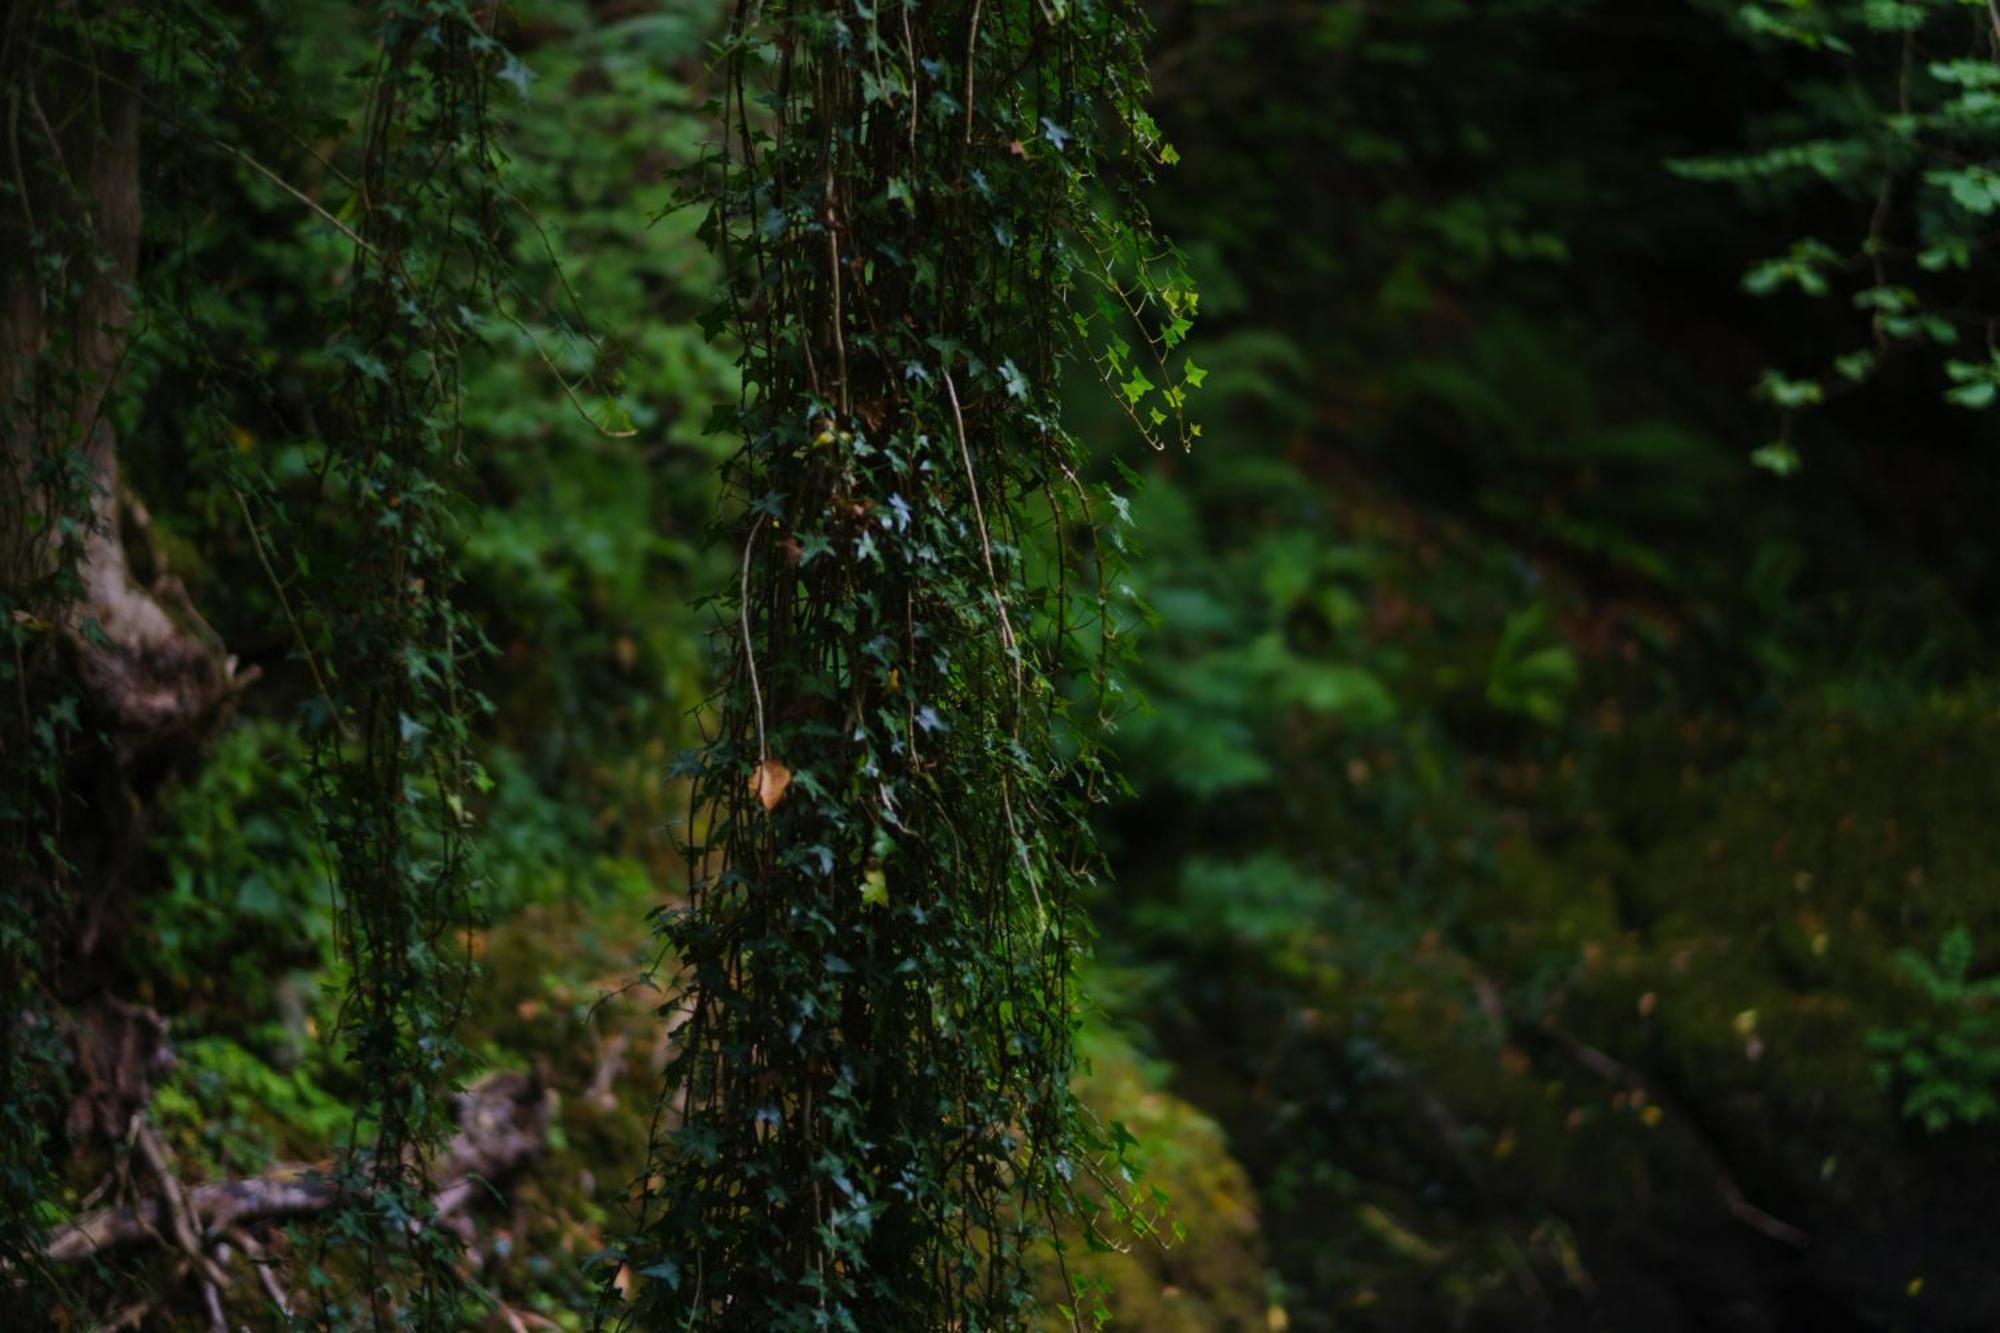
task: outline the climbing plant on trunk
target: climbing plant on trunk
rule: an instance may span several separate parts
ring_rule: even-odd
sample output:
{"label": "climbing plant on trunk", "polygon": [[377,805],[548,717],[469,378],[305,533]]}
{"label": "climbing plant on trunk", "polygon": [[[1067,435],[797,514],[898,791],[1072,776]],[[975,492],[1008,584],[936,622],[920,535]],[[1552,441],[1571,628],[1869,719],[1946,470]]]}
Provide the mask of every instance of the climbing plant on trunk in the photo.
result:
{"label": "climbing plant on trunk", "polygon": [[689,897],[660,918],[666,951],[680,960],[681,1047],[669,1073],[641,1231],[621,1265],[625,1322],[647,1328],[1014,1328],[1032,1304],[1035,1249],[1071,1213],[1100,1146],[1073,1104],[1077,892],[1097,869],[1085,816],[1108,782],[1096,744],[1108,716],[1106,662],[1117,641],[1101,581],[1117,536],[1092,527],[1111,507],[1080,480],[1080,447],[1058,424],[1058,385],[1066,361],[1092,364],[1156,446],[1188,441],[1184,394],[1202,372],[1179,357],[1195,301],[1172,250],[1153,239],[1133,192],[1171,152],[1142,108],[1144,15],[1127,0],[945,0],[930,4],[744,0],[722,47],[721,143],[686,182],[709,209],[706,236],[726,263],[727,290],[709,325],[741,350],[742,398],[718,422],[739,435],[721,530],[741,568],[714,604],[724,667],[712,742],[682,762],[692,782]]}
{"label": "climbing plant on trunk", "polygon": [[[143,582],[128,563],[119,524],[137,506],[121,484],[114,400],[134,321],[142,220],[138,59],[125,35],[134,16],[123,4],[80,6],[25,0],[0,19],[0,161],[8,184],[0,193],[0,696],[0,1021],[0,1266],[38,1273],[49,1182],[47,1140],[62,1103],[63,1005],[84,993],[147,837],[146,808],[182,755],[213,727],[241,684],[216,638],[163,572]],[[36,1318],[53,1282],[16,1283]]]}
{"label": "climbing plant on trunk", "polygon": [[[343,124],[347,102],[264,85],[255,11],[155,0],[35,1],[10,8],[0,31],[0,419],[0,681],[9,702],[0,717],[0,1149],[0,1266],[41,1269],[52,1206],[46,1147],[59,1116],[70,1006],[108,985],[89,965],[143,873],[150,804],[249,683],[158,561],[147,584],[128,566],[122,529],[144,511],[121,487],[116,431],[134,344],[186,374],[189,429],[174,458],[230,493],[284,615],[284,637],[312,681],[302,727],[313,750],[317,821],[336,871],[337,936],[349,971],[341,1034],[358,1074],[352,1133],[312,1273],[317,1324],[462,1326],[456,1237],[434,1222],[428,1159],[453,1127],[449,1102],[461,1071],[452,1031],[469,977],[471,719],[483,705],[459,678],[480,637],[454,606],[460,356],[498,296],[500,181],[488,95],[509,59],[493,35],[499,7],[479,0],[386,0],[355,8],[359,133],[305,146]],[[303,208],[346,255],[324,289],[307,263],[295,297],[303,326],[323,341],[294,368],[312,409],[296,446],[310,481],[230,439],[229,372],[204,356],[199,295],[144,271],[143,204],[173,217],[179,182],[141,169],[144,145],[235,161]],[[221,132],[249,118],[272,118],[326,174],[320,200],[286,181]],[[217,1271],[182,1237],[212,1298]],[[54,1280],[9,1286],[53,1300]]]}

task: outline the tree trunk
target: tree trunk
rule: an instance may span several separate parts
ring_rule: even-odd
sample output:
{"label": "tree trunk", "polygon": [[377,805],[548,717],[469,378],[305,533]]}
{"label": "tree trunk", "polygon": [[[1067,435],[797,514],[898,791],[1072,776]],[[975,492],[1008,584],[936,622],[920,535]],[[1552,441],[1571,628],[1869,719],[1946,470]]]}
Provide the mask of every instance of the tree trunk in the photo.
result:
{"label": "tree trunk", "polygon": [[77,700],[76,743],[59,778],[57,859],[44,857],[34,874],[62,881],[75,912],[68,953],[84,959],[97,952],[124,882],[145,842],[146,807],[177,760],[211,729],[238,686],[234,665],[164,569],[147,585],[136,579],[121,535],[121,517],[142,512],[121,493],[117,437],[109,410],[128,346],[139,268],[141,208],[139,68],[133,55],[89,43],[64,4],[14,5],[5,22],[5,173],[13,187],[0,205],[0,413],[7,464],[0,474],[0,575],[32,647],[18,657],[19,687],[0,737],[0,762],[26,763],[42,708],[66,695]]}

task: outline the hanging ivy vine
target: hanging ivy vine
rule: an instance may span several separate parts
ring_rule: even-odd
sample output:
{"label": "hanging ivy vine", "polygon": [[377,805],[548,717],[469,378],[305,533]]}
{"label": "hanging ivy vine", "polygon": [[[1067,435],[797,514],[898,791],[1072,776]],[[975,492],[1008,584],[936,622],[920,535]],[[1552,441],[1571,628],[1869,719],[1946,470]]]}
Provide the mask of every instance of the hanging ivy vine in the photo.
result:
{"label": "hanging ivy vine", "polygon": [[1102,1148],[1072,1100],[1079,891],[1098,869],[1085,818],[1109,783],[1096,744],[1109,716],[1107,657],[1117,646],[1101,583],[1116,539],[1091,525],[1114,504],[1081,482],[1080,448],[1056,420],[1064,363],[1090,362],[1156,445],[1188,441],[1184,396],[1202,374],[1178,353],[1196,302],[1174,254],[1151,235],[1133,193],[1171,153],[1142,109],[1144,13],[1129,0],[943,0],[934,4],[742,0],[720,51],[722,143],[687,180],[728,278],[710,330],[740,348],[743,396],[717,423],[739,434],[719,537],[741,556],[735,585],[713,602],[726,672],[711,743],[681,762],[692,783],[689,896],[658,920],[684,982],[670,1010],[681,1026],[639,1233],[619,1268],[617,1318],[636,1328],[874,1329],[1017,1328],[1033,1305],[1037,1246],[1079,1208],[1079,1190]]}
{"label": "hanging ivy vine", "polygon": [[[322,709],[313,728],[320,820],[339,875],[339,937],[352,974],[342,1020],[363,1096],[343,1177],[350,1204],[322,1234],[324,1243],[361,1240],[374,1326],[460,1327],[453,1237],[431,1225],[427,1156],[451,1130],[450,1100],[462,1062],[453,1034],[471,973],[471,790],[484,778],[471,751],[469,721],[486,703],[461,683],[461,662],[483,646],[477,630],[453,604],[456,470],[461,465],[458,378],[462,346],[477,336],[478,309],[492,306],[497,256],[498,155],[489,133],[488,96],[505,54],[489,32],[492,13],[461,0],[386,0],[374,11],[379,34],[354,182],[353,264],[343,325],[328,350],[341,369],[333,435],[325,443],[324,482],[345,499],[351,531],[374,535],[341,568],[320,570],[312,585],[323,636],[314,669]],[[332,1325],[361,1315],[323,1298],[320,1322]]]}

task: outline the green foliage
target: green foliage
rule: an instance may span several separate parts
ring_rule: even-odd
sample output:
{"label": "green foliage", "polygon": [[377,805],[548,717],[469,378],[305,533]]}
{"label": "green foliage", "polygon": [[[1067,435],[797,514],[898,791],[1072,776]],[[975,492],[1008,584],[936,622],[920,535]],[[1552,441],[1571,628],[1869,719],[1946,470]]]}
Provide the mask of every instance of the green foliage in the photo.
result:
{"label": "green foliage", "polygon": [[[352,1105],[325,1085],[333,1072],[320,1060],[277,1069],[267,1058],[222,1035],[178,1041],[173,1078],[156,1092],[155,1113],[160,1129],[177,1140],[185,1140],[190,1153],[226,1174],[255,1174],[279,1160],[311,1160],[334,1148],[352,1125]],[[291,1034],[279,1032],[278,1041],[288,1040]]]}
{"label": "green foliage", "polygon": [[1936,1016],[1909,1028],[1877,1029],[1868,1035],[1869,1048],[1883,1058],[1873,1067],[1877,1080],[1885,1086],[1903,1086],[1902,1114],[1934,1133],[1956,1124],[1977,1125],[2000,1113],[2000,1015],[1992,1003],[2000,994],[2000,978],[1970,979],[1974,947],[1970,931],[1961,925],[1946,933],[1939,944],[1935,961],[1909,949],[1898,950],[1895,960],[1922,989]]}
{"label": "green foliage", "polygon": [[661,170],[695,160],[707,124],[688,79],[719,16],[699,6],[613,18],[575,0],[537,0],[518,19],[548,37],[523,57],[534,76],[524,95],[504,94],[511,210],[503,312],[488,319],[466,370],[464,423],[479,465],[462,478],[476,509],[467,515],[460,596],[498,650],[496,660],[467,667],[498,709],[490,726],[520,762],[502,786],[532,784],[583,820],[615,818],[608,841],[665,876],[679,859],[667,831],[681,797],[662,776],[671,755],[693,735],[687,715],[704,693],[703,617],[686,605],[692,589],[719,582],[731,560],[697,540],[714,509],[713,473],[727,442],[702,430],[713,403],[736,393],[734,357],[706,340],[694,317],[713,303],[717,270],[694,234],[698,215],[666,211],[674,189]]}
{"label": "green foliage", "polygon": [[[348,967],[341,1051],[355,1062],[349,1192],[331,1229],[362,1245],[362,1266],[397,1299],[322,1305],[322,1321],[455,1323],[449,1235],[407,1223],[430,1208],[419,1150],[447,1133],[454,1073],[449,1032],[464,983],[463,931],[472,919],[467,841],[476,771],[469,722],[481,703],[459,676],[479,637],[453,603],[459,360],[494,286],[499,157],[490,133],[489,90],[510,65],[474,5],[440,2],[317,12],[268,42],[263,13],[174,4],[78,12],[84,44],[53,54],[115,75],[121,102],[171,110],[147,118],[138,182],[149,227],[141,281],[118,298],[140,304],[129,377],[101,407],[139,463],[127,475],[172,477],[167,496],[192,496],[152,557],[162,583],[161,552],[220,526],[228,540],[201,550],[258,591],[239,614],[297,655],[303,669],[298,745],[263,727],[224,742],[221,766],[167,803],[180,821],[155,847],[167,892],[138,910],[125,960],[158,964],[158,991],[221,993],[249,1021],[272,1004],[271,972],[323,969],[330,940]],[[212,224],[207,186],[239,206],[236,234]],[[310,194],[258,160],[242,143],[287,167],[311,162]],[[352,76],[287,64],[355,56]],[[116,496],[95,517],[104,540],[118,542]],[[21,28],[26,50],[47,52],[49,35]],[[269,805],[238,818],[254,790]],[[225,267],[221,286],[209,283],[205,262]],[[264,749],[304,761],[261,763]],[[143,151],[163,145],[164,170]]]}
{"label": "green foliage", "polygon": [[[1190,249],[1214,336],[1183,360],[1193,296],[1135,207],[1147,164],[1177,161],[1143,103],[1123,4],[759,5],[700,62],[721,14],[677,4],[286,6],[141,3],[98,31],[147,93],[143,312],[105,413],[150,519],[128,544],[145,577],[170,574],[260,679],[231,703],[243,720],[163,782],[95,984],[171,1014],[179,1064],[158,1078],[151,1114],[189,1183],[373,1143],[407,1129],[393,1187],[296,1226],[277,1268],[317,1323],[544,1319],[584,1327],[611,1247],[602,1315],[638,1326],[932,1328],[1113,1322],[1138,1328],[1702,1327],[1839,1315],[1871,1327],[1989,1325],[1991,1150],[1977,1134],[1905,1134],[1897,1118],[1991,1121],[1990,997],[1953,932],[1935,961],[1897,952],[1958,920],[1979,940],[1996,928],[1982,775],[1992,772],[1990,523],[1992,50],[1981,5],[1520,0],[1155,6],[1159,115],[1187,160],[1145,197]],[[101,745],[63,668],[62,618],[93,499],[72,430],[33,460],[53,564],[0,586],[5,1147],[6,1261],[98,1182],[100,1155],[38,1163],[67,1101],[52,988],[67,846],[109,805],[60,799]],[[453,1078],[485,1065],[531,1071],[558,1094],[547,1154],[473,1215],[474,1247],[407,1226]],[[1074,1018],[1083,898],[1123,968],[1091,979],[1160,1065]],[[98,257],[66,216],[26,230],[10,212],[5,239],[72,302]],[[81,394],[60,336],[0,424],[62,420]],[[1210,442],[1102,488],[1139,435],[1174,443],[1198,387]],[[1160,1187],[1187,1243],[1109,1245],[1123,1212],[1155,1218]],[[199,1292],[148,1247],[163,1323],[200,1319]],[[39,194],[45,133],[25,100],[5,131]],[[663,1016],[645,986],[603,1000],[649,964],[680,985]],[[1087,362],[1106,388],[1057,405],[1057,370]],[[5,55],[37,61],[47,101],[66,48],[23,43]],[[132,1304],[108,1279],[76,1311],[100,1323]],[[638,1174],[649,1215],[628,1246],[625,1183]],[[663,897],[664,949],[634,917]]]}
{"label": "green foliage", "polygon": [[162,805],[162,833],[153,842],[163,882],[137,905],[125,966],[154,975],[163,990],[199,989],[245,1013],[262,1013],[270,1006],[273,974],[284,969],[321,970],[333,961],[332,927],[326,911],[331,870],[311,823],[308,758],[289,730],[264,720],[235,728],[221,739],[194,780],[172,793]]}
{"label": "green foliage", "polygon": [[[1080,450],[1054,417],[1059,367],[1068,357],[1093,363],[1139,429],[1186,442],[1185,393],[1204,373],[1177,354],[1196,304],[1175,256],[1150,235],[1133,191],[1169,153],[1142,107],[1144,15],[1118,0],[1050,8],[1009,3],[743,9],[724,43],[718,155],[686,177],[724,271],[724,300],[708,321],[740,348],[743,394],[715,420],[741,443],[724,472],[731,510],[720,530],[741,567],[717,602],[720,688],[714,740],[679,763],[694,780],[688,904],[661,914],[662,939],[684,971],[674,1008],[686,1016],[667,1086],[680,1111],[624,1266],[640,1282],[616,1317],[631,1326],[888,1329],[1016,1327],[1028,1314],[1031,1251],[1072,1204],[1095,1151],[1073,1099],[1074,896],[1096,865],[1084,819],[1107,785],[1095,741],[1104,724],[1105,658],[1116,645],[1102,580],[1118,534],[1093,524],[1113,503],[1079,480]],[[1055,678],[1074,665],[1090,679],[1083,705],[1071,709]],[[1071,579],[1098,587],[1072,621]]]}
{"label": "green foliage", "polygon": [[1743,154],[1680,161],[1675,167],[1690,178],[1732,184],[1757,208],[1807,197],[1837,205],[1829,220],[1845,218],[1847,241],[1834,232],[1797,239],[1783,256],[1759,260],[1744,274],[1744,289],[1763,297],[1791,293],[1810,300],[1840,302],[1859,312],[1853,340],[1804,378],[1767,370],[1759,393],[1779,410],[1786,438],[1760,457],[1781,474],[1796,466],[1789,442],[1794,415],[1878,377],[1893,362],[1914,357],[1944,370],[1943,397],[1960,409],[1983,410],[1995,400],[1994,372],[1981,354],[1967,360],[1960,348],[1990,339],[1994,316],[1990,284],[1981,281],[1977,260],[1992,247],[2000,201],[1994,154],[2000,145],[2000,37],[1985,6],[1964,0],[1774,4],[1760,2],[1724,6],[1749,39],[1785,60],[1793,104],[1748,126],[1757,147]]}
{"label": "green foliage", "polygon": [[1548,725],[1562,720],[1566,699],[1577,683],[1579,670],[1575,657],[1563,642],[1551,642],[1553,626],[1546,606],[1539,603],[1507,617],[1487,672],[1486,697],[1489,703],[1502,712],[1518,714]]}

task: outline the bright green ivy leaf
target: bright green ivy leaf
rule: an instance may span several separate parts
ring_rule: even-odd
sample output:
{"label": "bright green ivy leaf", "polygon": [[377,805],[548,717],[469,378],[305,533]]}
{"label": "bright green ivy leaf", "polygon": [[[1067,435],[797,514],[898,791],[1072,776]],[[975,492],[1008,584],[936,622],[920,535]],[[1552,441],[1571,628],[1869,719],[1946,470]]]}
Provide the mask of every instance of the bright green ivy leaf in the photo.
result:
{"label": "bright green ivy leaf", "polygon": [[1763,446],[1752,453],[1751,458],[1753,465],[1765,469],[1780,477],[1788,477],[1797,471],[1800,465],[1800,457],[1789,443],[1780,441]]}

